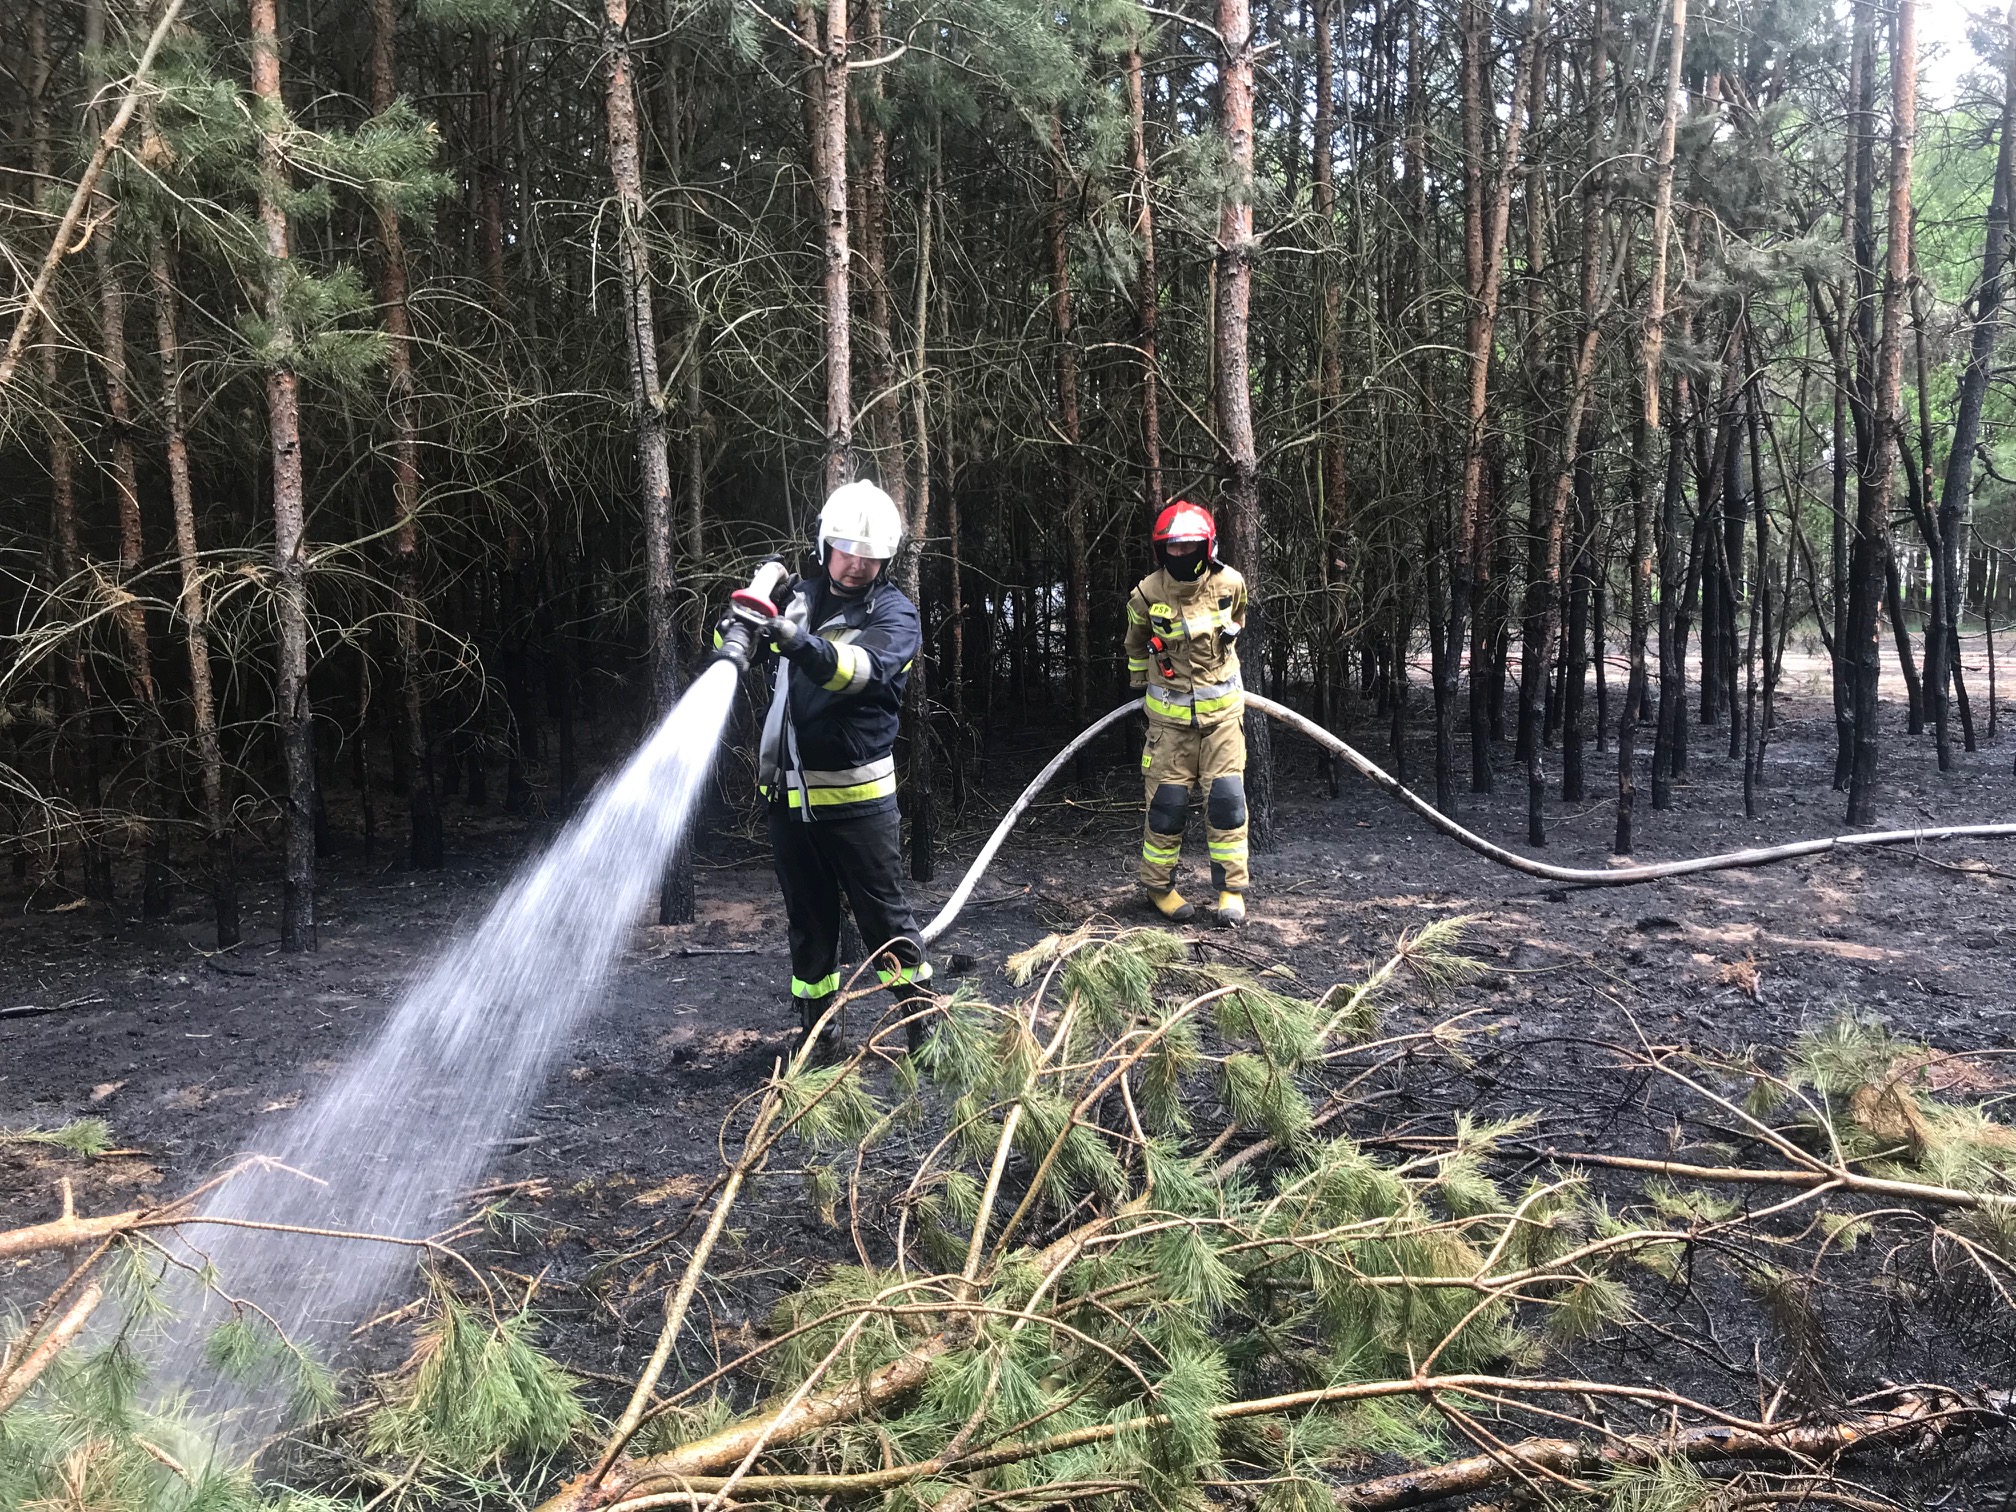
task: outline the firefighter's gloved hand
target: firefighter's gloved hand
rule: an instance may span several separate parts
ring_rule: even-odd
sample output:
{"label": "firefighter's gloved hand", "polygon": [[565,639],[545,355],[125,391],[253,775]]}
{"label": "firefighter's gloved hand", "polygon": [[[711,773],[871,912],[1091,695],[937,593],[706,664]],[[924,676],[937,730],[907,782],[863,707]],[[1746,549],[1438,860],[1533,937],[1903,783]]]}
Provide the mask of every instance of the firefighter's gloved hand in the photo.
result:
{"label": "firefighter's gloved hand", "polygon": [[829,643],[822,637],[813,635],[791,620],[779,616],[768,619],[762,633],[786,658],[809,672],[817,670],[823,675],[830,675],[832,658]]}

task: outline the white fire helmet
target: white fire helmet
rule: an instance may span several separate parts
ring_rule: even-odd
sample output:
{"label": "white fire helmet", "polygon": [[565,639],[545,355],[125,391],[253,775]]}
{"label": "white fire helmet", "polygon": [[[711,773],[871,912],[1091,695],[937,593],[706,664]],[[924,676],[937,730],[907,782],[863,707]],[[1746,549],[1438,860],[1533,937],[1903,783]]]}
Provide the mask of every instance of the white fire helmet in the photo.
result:
{"label": "white fire helmet", "polygon": [[892,498],[875,483],[855,480],[838,488],[828,498],[819,513],[817,551],[822,565],[828,561],[829,549],[836,547],[856,556],[887,562],[899,552],[904,532],[903,520]]}

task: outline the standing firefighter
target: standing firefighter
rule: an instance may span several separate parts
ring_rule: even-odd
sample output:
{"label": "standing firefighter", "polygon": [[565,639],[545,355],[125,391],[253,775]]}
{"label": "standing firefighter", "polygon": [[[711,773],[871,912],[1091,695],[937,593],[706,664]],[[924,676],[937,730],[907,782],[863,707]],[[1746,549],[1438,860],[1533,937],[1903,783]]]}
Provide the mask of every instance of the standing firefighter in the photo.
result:
{"label": "standing firefighter", "polygon": [[1192,789],[1204,791],[1207,846],[1220,924],[1243,922],[1249,878],[1242,687],[1236,641],[1245,621],[1248,600],[1242,576],[1218,559],[1216,524],[1208,510],[1180,500],[1164,508],[1154,525],[1153,546],[1159,568],[1139,583],[1128,598],[1126,643],[1131,686],[1144,689],[1148,730],[1142,762],[1147,800],[1139,878],[1160,914],[1179,923],[1194,916],[1194,908],[1174,887]]}
{"label": "standing firefighter", "polygon": [[[823,505],[818,525],[819,574],[789,581],[762,636],[781,653],[759,750],[759,786],[768,803],[768,830],[787,913],[792,980],[801,1031],[809,1036],[840,988],[840,900],[843,887],[878,976],[909,1012],[922,1006],[931,969],[901,877],[900,819],[893,752],[908,675],[922,643],[916,606],[884,575],[903,538],[902,519],[891,497],[871,482],[854,482],[837,489]],[[922,1020],[908,1025],[912,1049],[922,1040]]]}

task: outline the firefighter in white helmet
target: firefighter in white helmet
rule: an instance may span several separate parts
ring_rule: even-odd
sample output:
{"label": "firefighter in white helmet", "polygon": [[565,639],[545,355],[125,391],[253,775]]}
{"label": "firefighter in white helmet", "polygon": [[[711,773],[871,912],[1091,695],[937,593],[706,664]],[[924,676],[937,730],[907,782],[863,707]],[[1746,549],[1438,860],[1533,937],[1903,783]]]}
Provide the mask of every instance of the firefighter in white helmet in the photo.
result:
{"label": "firefighter in white helmet", "polygon": [[[914,1014],[927,1007],[932,970],[903,883],[894,750],[908,677],[922,644],[918,610],[886,574],[903,541],[903,521],[891,497],[872,482],[856,481],[834,490],[819,514],[816,543],[818,571],[789,583],[763,635],[781,653],[759,748],[758,781],[768,803],[768,830],[787,913],[792,993],[803,1033],[810,1033],[840,988],[841,893],[844,889],[878,979]],[[912,1048],[922,1041],[922,1017],[907,1025]]]}

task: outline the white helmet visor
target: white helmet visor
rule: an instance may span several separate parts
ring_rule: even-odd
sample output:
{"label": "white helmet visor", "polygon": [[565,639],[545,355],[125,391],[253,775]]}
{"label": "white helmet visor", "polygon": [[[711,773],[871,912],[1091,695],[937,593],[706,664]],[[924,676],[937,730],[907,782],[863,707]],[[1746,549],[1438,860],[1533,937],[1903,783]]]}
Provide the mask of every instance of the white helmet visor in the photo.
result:
{"label": "white helmet visor", "polygon": [[850,555],[866,559],[879,560],[887,560],[887,554],[880,544],[869,540],[838,537],[828,537],[825,543],[827,547],[845,552]]}

